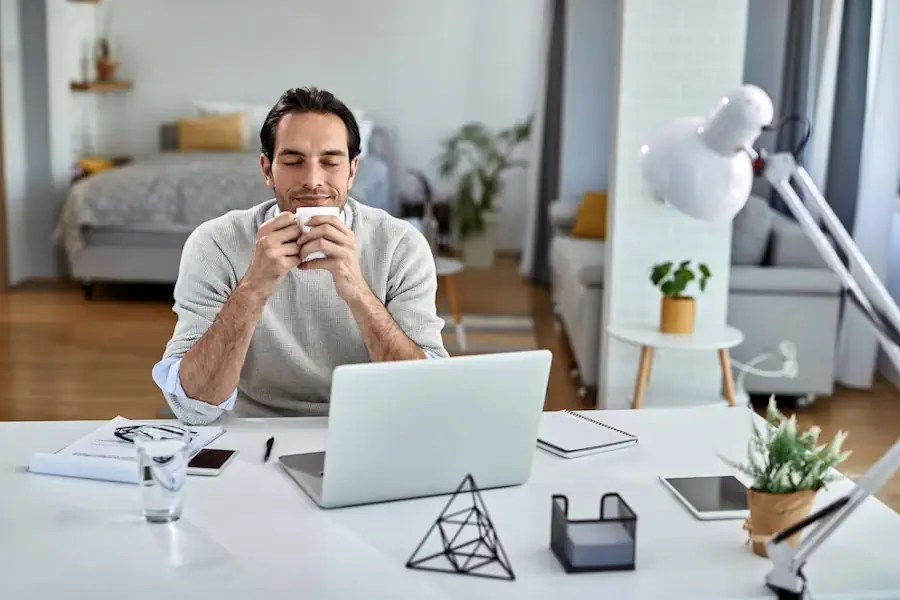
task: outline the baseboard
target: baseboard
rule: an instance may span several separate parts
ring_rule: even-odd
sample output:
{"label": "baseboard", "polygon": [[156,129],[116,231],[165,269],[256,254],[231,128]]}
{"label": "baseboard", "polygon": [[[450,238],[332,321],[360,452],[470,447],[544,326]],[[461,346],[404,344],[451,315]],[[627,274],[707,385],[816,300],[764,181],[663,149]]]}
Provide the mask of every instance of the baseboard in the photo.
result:
{"label": "baseboard", "polygon": [[900,372],[887,358],[887,357],[883,352],[879,352],[878,361],[878,370],[885,378],[897,388],[900,389]]}

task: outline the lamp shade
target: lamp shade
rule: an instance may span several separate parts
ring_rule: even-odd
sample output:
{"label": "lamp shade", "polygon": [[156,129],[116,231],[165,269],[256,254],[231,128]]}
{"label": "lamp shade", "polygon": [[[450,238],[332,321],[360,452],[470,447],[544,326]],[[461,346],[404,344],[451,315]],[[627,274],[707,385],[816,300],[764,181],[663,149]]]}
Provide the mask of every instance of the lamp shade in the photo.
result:
{"label": "lamp shade", "polygon": [[653,191],[666,203],[695,218],[714,221],[731,220],[745,204],[750,195],[754,177],[752,161],[745,148],[751,146],[762,132],[764,126],[772,122],[774,111],[772,101],[762,89],[746,84],[723,98],[720,104],[709,117],[685,117],[674,120],[661,129],[641,148],[643,176]]}

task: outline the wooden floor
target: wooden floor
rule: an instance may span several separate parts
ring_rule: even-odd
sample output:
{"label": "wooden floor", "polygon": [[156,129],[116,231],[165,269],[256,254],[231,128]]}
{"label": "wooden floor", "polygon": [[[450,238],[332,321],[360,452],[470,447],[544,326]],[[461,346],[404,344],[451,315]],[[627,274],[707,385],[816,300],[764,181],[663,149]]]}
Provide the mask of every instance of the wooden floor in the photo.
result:
{"label": "wooden floor", "polygon": [[[76,286],[53,282],[0,293],[0,420],[46,420],[107,419],[119,415],[131,418],[153,418],[164,403],[151,378],[151,367],[159,359],[176,321],[171,309],[171,288],[154,286],[98,286],[94,300],[85,302]],[[569,373],[572,358],[564,339],[557,333],[546,290],[528,285],[519,277],[514,261],[502,258],[494,269],[461,273],[458,288],[460,304],[467,313],[533,316],[539,347],[550,349],[554,355],[546,406],[548,410],[584,407]],[[802,427],[818,424],[829,438],[838,428],[849,431],[847,446],[855,452],[841,470],[851,476],[862,474],[900,435],[900,392],[885,381],[878,381],[872,390],[839,389],[833,397],[819,398],[812,407],[796,411]],[[881,499],[900,512],[900,475],[895,476],[878,494]],[[450,311],[440,291],[439,310]]]}

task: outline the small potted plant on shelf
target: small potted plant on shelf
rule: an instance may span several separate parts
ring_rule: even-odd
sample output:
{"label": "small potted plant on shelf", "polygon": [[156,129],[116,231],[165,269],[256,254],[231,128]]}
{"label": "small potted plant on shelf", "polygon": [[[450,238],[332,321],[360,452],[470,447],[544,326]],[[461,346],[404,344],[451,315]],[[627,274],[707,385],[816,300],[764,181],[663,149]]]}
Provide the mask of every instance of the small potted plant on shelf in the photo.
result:
{"label": "small potted plant on shelf", "polygon": [[513,168],[526,166],[528,162],[512,157],[518,146],[530,138],[532,129],[532,116],[495,133],[481,123],[469,123],[462,126],[455,134],[444,141],[438,160],[440,177],[445,180],[459,176],[453,209],[453,218],[462,246],[463,260],[469,267],[486,268],[493,264],[495,251],[494,238],[499,217],[494,204],[502,191],[506,172]]}
{"label": "small potted plant on shelf", "polygon": [[[817,493],[837,476],[832,470],[852,453],[841,449],[847,434],[840,430],[828,444],[820,445],[818,441],[820,430],[815,426],[804,432],[798,430],[795,416],[787,418],[779,410],[772,395],[767,408],[765,433],[755,426],[748,450],[747,463],[740,464],[725,460],[753,480],[748,494],[749,517],[743,526],[749,534],[753,552],[766,558],[765,542],[771,537],[805,518],[811,513]],[[798,543],[802,531],[787,540],[793,547]]]}
{"label": "small potted plant on shelf", "polygon": [[662,293],[660,327],[660,331],[665,333],[690,334],[694,331],[696,303],[694,296],[686,294],[687,287],[692,282],[696,281],[701,292],[705,291],[706,286],[711,274],[708,266],[704,263],[699,264],[696,271],[690,267],[691,260],[684,260],[676,266],[672,261],[657,264],[652,267],[650,279],[654,286],[658,287]]}
{"label": "small potted plant on shelf", "polygon": [[100,81],[113,81],[115,77],[117,62],[112,56],[109,39],[105,37],[99,39],[98,44],[98,51],[95,63],[96,63],[97,79]]}

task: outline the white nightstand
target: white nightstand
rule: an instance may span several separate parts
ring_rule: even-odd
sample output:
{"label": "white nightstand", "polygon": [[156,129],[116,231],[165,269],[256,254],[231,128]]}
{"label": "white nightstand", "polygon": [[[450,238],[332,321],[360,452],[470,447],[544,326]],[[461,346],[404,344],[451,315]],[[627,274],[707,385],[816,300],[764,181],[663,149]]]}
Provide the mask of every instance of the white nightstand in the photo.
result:
{"label": "white nightstand", "polygon": [[699,351],[717,350],[721,365],[726,398],[731,406],[735,406],[735,390],[730,361],[729,349],[743,343],[743,333],[729,325],[720,330],[706,331],[698,331],[693,334],[669,334],[660,332],[657,325],[608,326],[608,333],[618,339],[641,346],[641,354],[632,407],[642,408],[643,399],[651,373],[653,357],[655,349],[673,349]]}

